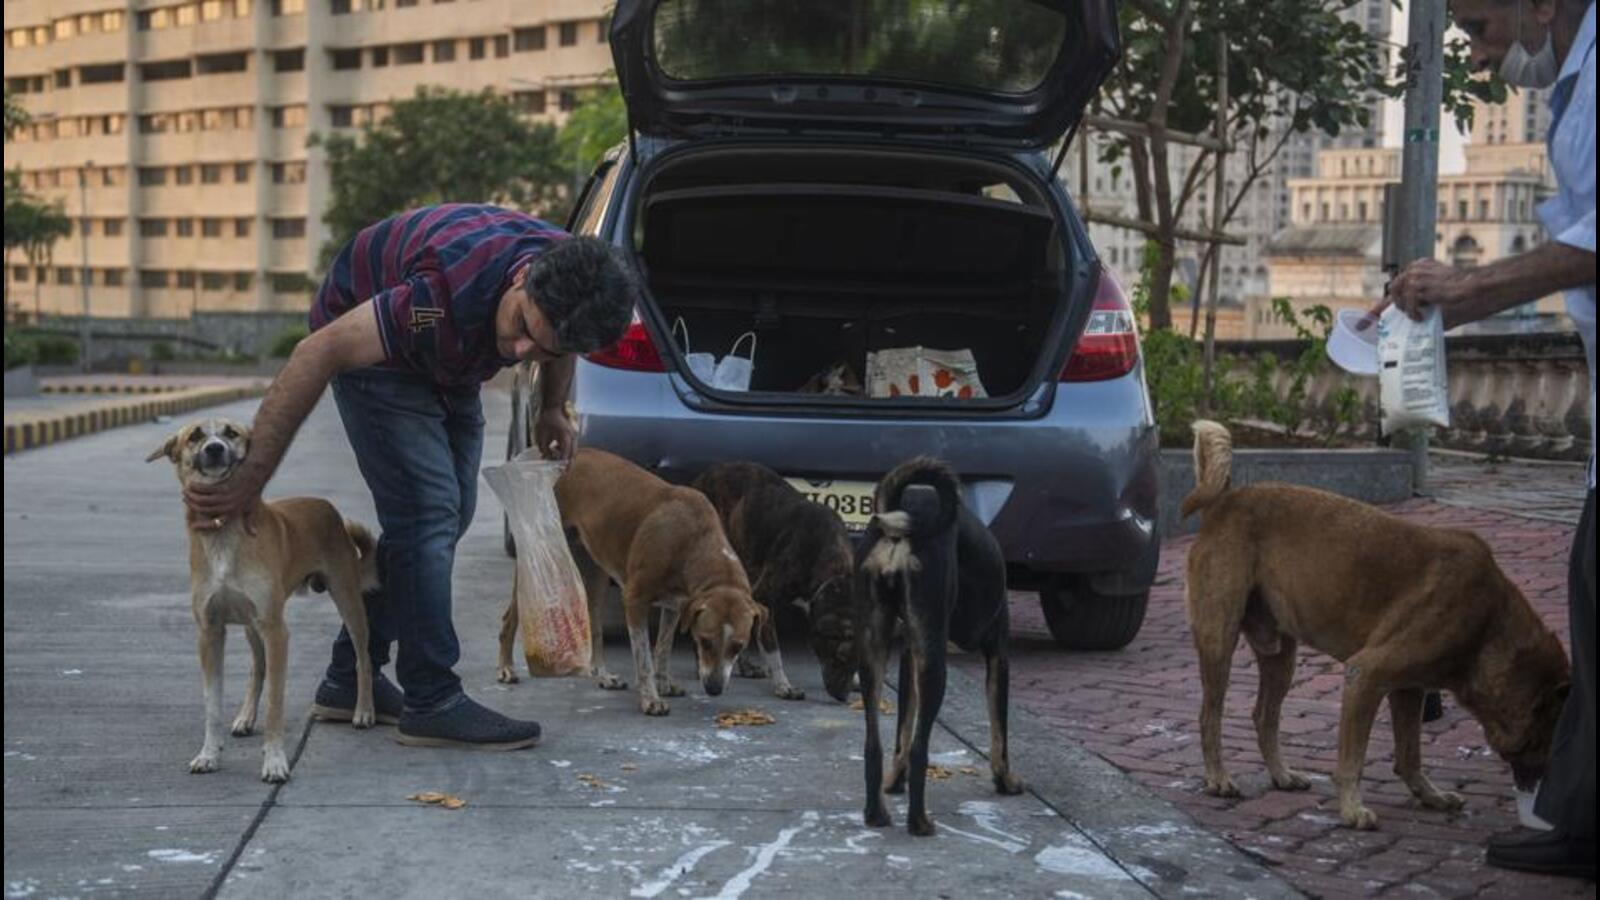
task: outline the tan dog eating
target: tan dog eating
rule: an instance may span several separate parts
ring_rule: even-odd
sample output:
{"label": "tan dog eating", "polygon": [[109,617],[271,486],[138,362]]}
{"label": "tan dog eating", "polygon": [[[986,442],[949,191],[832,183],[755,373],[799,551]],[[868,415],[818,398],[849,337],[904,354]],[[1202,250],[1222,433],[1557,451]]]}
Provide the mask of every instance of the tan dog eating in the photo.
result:
{"label": "tan dog eating", "polygon": [[[709,696],[721,695],[738,654],[748,645],[753,628],[765,620],[767,611],[754,602],[746,573],[728,543],[715,509],[700,491],[671,485],[627,460],[603,451],[582,447],[554,488],[564,527],[577,530],[584,552],[600,572],[622,586],[622,602],[637,675],[640,710],[648,715],[667,715],[671,708],[663,696],[682,696],[669,671],[671,648],[679,624],[694,640],[699,680]],[[594,645],[593,672],[603,688],[626,687],[603,668],[598,607],[607,587],[605,577],[586,577]],[[509,661],[518,618],[513,597],[501,634],[501,680],[513,680]],[[662,610],[653,657],[648,632],[649,612],[655,606]]]}
{"label": "tan dog eating", "polygon": [[1485,542],[1470,532],[1420,526],[1335,494],[1285,484],[1260,484],[1230,489],[1232,440],[1223,425],[1195,422],[1196,489],[1182,502],[1182,516],[1204,510],[1204,521],[1187,559],[1187,611],[1200,661],[1203,696],[1200,722],[1207,794],[1238,796],[1222,760],[1221,720],[1233,653],[1241,631],[1256,657],[1260,681],[1254,716],[1260,750],[1275,788],[1302,791],[1310,784],[1282,762],[1278,735],[1281,706],[1294,676],[1296,648],[1302,642],[1346,663],[1335,779],[1342,822],[1359,829],[1376,828],[1377,816],[1362,803],[1360,784],[1368,741],[1381,701],[1389,701],[1395,740],[1395,771],[1424,807],[1447,811],[1462,807],[1460,796],[1439,791],[1422,770],[1420,737],[1425,690],[1446,688],[1481,722],[1490,746],[1510,764],[1518,787],[1530,789],[1545,770],[1569,681],[1568,661],[1559,641],[1495,562]]}
{"label": "tan dog eating", "polygon": [[[245,700],[232,724],[232,735],[245,736],[254,730],[263,681],[268,691],[261,780],[278,784],[289,779],[289,763],[283,743],[283,711],[288,642],[284,610],[290,595],[304,588],[329,591],[356,646],[365,648],[368,631],[362,592],[377,586],[375,541],[364,526],[344,520],[332,504],[315,498],[293,498],[261,504],[253,514],[253,535],[240,520],[228,521],[213,531],[190,529],[191,590],[206,707],[205,744],[189,765],[193,774],[216,771],[222,746],[223,660],[226,624],[244,625],[252,652],[251,678]],[[165,457],[175,464],[180,484],[223,481],[248,453],[248,429],[229,420],[213,418],[181,428],[147,458],[150,462]],[[374,724],[371,662],[366,653],[357,653],[357,701],[352,723],[360,729]]]}

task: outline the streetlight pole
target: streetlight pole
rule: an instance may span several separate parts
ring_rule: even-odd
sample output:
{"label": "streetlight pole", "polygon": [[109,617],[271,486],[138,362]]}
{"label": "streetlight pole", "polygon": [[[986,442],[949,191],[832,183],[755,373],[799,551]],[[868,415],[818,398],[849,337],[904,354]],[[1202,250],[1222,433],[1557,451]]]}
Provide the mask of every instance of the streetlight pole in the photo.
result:
{"label": "streetlight pole", "polygon": [[[1395,261],[1401,269],[1414,260],[1434,257],[1436,241],[1440,119],[1443,90],[1443,41],[1447,25],[1446,0],[1410,0],[1406,64],[1407,79],[1404,101],[1404,133],[1399,208],[1395,211],[1399,234]],[[1410,447],[1412,454],[1415,492],[1425,493],[1428,482],[1428,433],[1424,427],[1412,431]]]}
{"label": "streetlight pole", "polygon": [[80,275],[82,299],[82,319],[80,324],[81,370],[86,373],[90,372],[92,364],[92,338],[90,298],[90,284],[91,272],[89,261],[87,184],[88,174],[94,165],[93,160],[87,160],[78,172],[81,212],[79,227],[81,251],[81,271]]}

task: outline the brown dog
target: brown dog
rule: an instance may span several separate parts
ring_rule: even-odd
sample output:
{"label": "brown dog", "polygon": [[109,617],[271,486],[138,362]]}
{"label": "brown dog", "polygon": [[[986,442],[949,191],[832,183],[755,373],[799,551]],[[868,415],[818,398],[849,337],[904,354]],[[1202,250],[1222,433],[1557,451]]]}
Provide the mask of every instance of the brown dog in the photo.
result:
{"label": "brown dog", "polygon": [[[752,630],[765,622],[768,612],[753,601],[747,576],[727,540],[714,508],[699,491],[671,485],[627,460],[597,449],[581,448],[554,488],[564,527],[576,530],[584,553],[576,555],[584,568],[591,559],[598,572],[621,585],[625,617],[636,668],[641,711],[648,715],[667,715],[671,706],[661,697],[683,695],[668,673],[672,643],[679,626],[694,637],[699,677],[708,695],[721,695],[738,654],[749,644]],[[602,687],[620,688],[626,685],[604,671],[598,606],[607,586],[605,577],[586,577],[594,645],[594,672]],[[502,680],[506,680],[518,618],[514,599],[504,615],[501,636]],[[653,660],[647,622],[652,606],[662,610]]]}
{"label": "brown dog", "polygon": [[1303,642],[1346,663],[1335,780],[1343,823],[1361,829],[1375,828],[1378,817],[1361,803],[1360,782],[1368,740],[1381,700],[1389,700],[1395,739],[1395,771],[1424,806],[1451,811],[1463,805],[1459,795],[1439,791],[1422,771],[1420,739],[1424,692],[1448,688],[1481,723],[1491,747],[1510,764],[1518,787],[1530,788],[1543,773],[1568,685],[1568,663],[1560,642],[1494,561],[1486,544],[1471,532],[1423,527],[1331,493],[1277,483],[1230,489],[1232,441],[1223,425],[1195,422],[1196,489],[1182,502],[1182,515],[1205,510],[1203,525],[1188,557],[1187,607],[1200,664],[1203,693],[1201,720],[1206,792],[1218,796],[1239,795],[1222,762],[1220,728],[1233,652],[1241,632],[1255,654],[1261,678],[1254,716],[1260,749],[1275,788],[1302,791],[1310,784],[1284,764],[1279,751],[1278,725],[1281,706],[1294,674],[1297,643]]}
{"label": "brown dog", "polygon": [[[262,780],[278,784],[289,779],[289,764],[283,744],[283,709],[289,634],[283,614],[289,595],[305,588],[330,592],[356,647],[365,647],[368,631],[362,592],[377,586],[375,542],[365,527],[345,520],[325,499],[295,498],[261,504],[254,513],[254,535],[239,520],[228,521],[215,531],[189,530],[192,609],[196,621],[206,709],[205,739],[202,749],[189,765],[193,774],[216,770],[222,745],[223,659],[226,624],[244,625],[252,652],[251,678],[244,701],[232,724],[232,735],[245,736],[253,731],[264,680],[268,688]],[[228,420],[213,418],[181,428],[146,458],[150,462],[164,457],[174,463],[180,484],[224,481],[244,459],[248,450],[248,428]],[[357,653],[357,704],[351,723],[362,729],[375,723],[371,665],[366,653]]]}

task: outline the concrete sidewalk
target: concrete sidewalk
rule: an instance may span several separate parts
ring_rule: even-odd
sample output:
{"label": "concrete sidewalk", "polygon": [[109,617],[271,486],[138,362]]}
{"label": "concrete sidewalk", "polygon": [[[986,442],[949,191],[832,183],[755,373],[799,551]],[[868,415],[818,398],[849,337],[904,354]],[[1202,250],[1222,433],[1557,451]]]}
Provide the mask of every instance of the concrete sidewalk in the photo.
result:
{"label": "concrete sidewalk", "polygon": [[[632,693],[603,692],[580,678],[494,684],[494,643],[512,566],[500,549],[500,511],[488,489],[458,554],[456,620],[464,648],[459,670],[470,692],[493,707],[542,721],[547,740],[536,750],[506,754],[410,749],[393,744],[391,727],[363,732],[304,719],[337,619],[325,596],[292,603],[289,699],[295,780],[278,790],[259,782],[260,737],[230,740],[216,775],[191,776],[185,767],[201,739],[202,713],[177,487],[170,470],[141,462],[171,426],[145,423],[5,460],[5,862],[7,895],[314,896],[827,896],[856,891],[881,896],[1286,896],[1293,889],[1115,768],[1056,736],[1026,712],[1017,712],[1011,735],[1015,765],[1031,792],[1017,798],[993,795],[979,749],[988,747],[981,684],[955,670],[933,752],[953,776],[929,785],[937,837],[911,838],[897,797],[893,831],[862,827],[861,714],[826,699],[804,647],[789,652],[793,678],[812,695],[804,702],[777,701],[760,682],[740,680],[714,701],[694,687],[665,720],[638,715]],[[373,523],[371,506],[329,402],[306,423],[271,494],[321,493],[353,518]],[[717,710],[762,708],[778,718],[774,726],[718,731],[712,721]],[[236,632],[228,659],[228,703],[241,698],[249,655]],[[488,449],[503,445],[506,398],[490,392]],[[406,801],[418,791],[448,791],[468,803],[455,812]],[[625,646],[607,650],[614,669],[632,674]],[[236,402],[217,412],[248,419],[253,404]],[[692,663],[681,653],[675,671],[686,677]]]}

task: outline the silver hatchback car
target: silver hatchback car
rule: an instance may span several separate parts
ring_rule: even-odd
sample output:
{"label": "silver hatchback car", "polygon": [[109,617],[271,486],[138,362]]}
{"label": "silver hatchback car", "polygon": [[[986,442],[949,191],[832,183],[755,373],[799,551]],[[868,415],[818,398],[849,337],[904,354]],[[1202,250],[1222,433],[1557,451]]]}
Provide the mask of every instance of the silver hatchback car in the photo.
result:
{"label": "silver hatchback car", "polygon": [[[619,0],[610,40],[630,117],[631,138],[598,165],[580,198],[568,229],[611,241],[633,262],[642,288],[635,321],[617,346],[579,361],[573,395],[585,443],[609,450],[682,484],[719,461],[754,461],[767,465],[858,528],[871,516],[875,480],[907,457],[925,453],[947,460],[964,478],[967,502],[1001,541],[1013,588],[1039,591],[1050,630],[1061,646],[1080,649],[1120,649],[1138,633],[1157,563],[1157,440],[1130,302],[1101,264],[1046,152],[1070,131],[1120,52],[1114,0],[818,0]],[[927,384],[886,392],[872,362],[905,347],[954,352],[977,368],[958,393]],[[538,372],[517,373],[509,454],[528,446]],[[689,350],[752,360],[747,381],[708,383],[685,356]]]}

